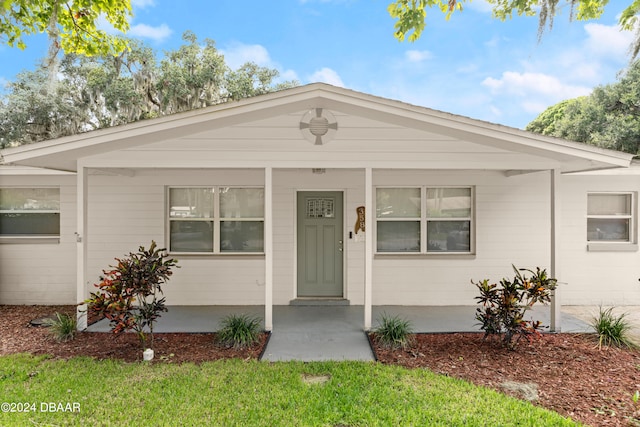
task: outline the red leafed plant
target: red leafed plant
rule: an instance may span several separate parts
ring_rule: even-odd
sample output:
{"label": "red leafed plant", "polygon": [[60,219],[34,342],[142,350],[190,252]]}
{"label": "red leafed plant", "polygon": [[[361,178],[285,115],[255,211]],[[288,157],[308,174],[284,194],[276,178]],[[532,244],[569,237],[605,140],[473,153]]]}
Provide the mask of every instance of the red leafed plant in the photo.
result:
{"label": "red leafed plant", "polygon": [[[539,336],[539,329],[541,329],[541,322],[536,320],[524,320],[525,313],[537,302],[546,303],[550,302],[551,291],[557,287],[557,280],[547,276],[546,270],[538,268],[534,271],[526,269],[519,269],[514,266],[515,276],[513,280],[505,278],[500,281],[500,287],[496,284],[490,284],[488,279],[477,282],[471,282],[480,290],[480,296],[475,298],[481,306],[476,309],[476,318],[480,323],[481,329],[485,331],[485,338],[492,335],[502,336],[502,343],[509,348],[514,349],[518,341],[513,342],[515,337],[525,337],[530,340]],[[526,277],[523,272],[531,273],[531,278]]]}
{"label": "red leafed plant", "polygon": [[160,312],[166,312],[165,299],[162,295],[161,285],[165,283],[172,274],[172,267],[177,266],[177,259],[167,259],[166,248],[158,249],[156,244],[153,240],[148,250],[141,246],[137,253],[131,253],[125,258],[116,258],[117,264],[109,270],[104,270],[100,282],[94,285],[100,290],[90,294],[90,298],[86,302],[89,308],[89,314],[103,316],[110,320],[111,330],[116,334],[131,330],[137,333],[143,349],[147,347],[147,333],[150,339],[150,348],[153,348],[153,324],[160,316]]}

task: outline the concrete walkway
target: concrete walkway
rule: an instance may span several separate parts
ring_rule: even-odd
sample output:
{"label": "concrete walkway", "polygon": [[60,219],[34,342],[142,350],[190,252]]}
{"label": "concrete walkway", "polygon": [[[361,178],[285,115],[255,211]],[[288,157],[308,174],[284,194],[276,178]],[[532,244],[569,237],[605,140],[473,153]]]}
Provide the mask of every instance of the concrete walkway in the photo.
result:
{"label": "concrete walkway", "polygon": [[[364,306],[274,306],[273,315],[274,323],[273,331],[263,357],[267,361],[374,360],[364,329]],[[410,321],[414,332],[438,333],[451,332],[480,332],[475,317],[476,306],[374,306],[372,312],[373,328],[378,327],[381,315],[397,316]],[[219,330],[223,318],[232,314],[246,314],[262,319],[264,315],[264,306],[170,306],[168,312],[163,314],[154,328],[154,332],[213,332]],[[589,332],[589,309],[563,309],[562,332]],[[527,318],[541,320],[544,325],[549,325],[549,307],[540,306],[529,312]],[[104,320],[88,327],[88,332],[109,332],[109,322]],[[639,316],[636,325],[640,325],[640,310],[635,309]]]}

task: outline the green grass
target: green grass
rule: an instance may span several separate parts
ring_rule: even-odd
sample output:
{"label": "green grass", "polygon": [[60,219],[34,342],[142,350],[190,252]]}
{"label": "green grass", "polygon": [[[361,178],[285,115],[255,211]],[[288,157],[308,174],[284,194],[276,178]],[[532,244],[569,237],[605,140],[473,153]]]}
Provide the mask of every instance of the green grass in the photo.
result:
{"label": "green grass", "polygon": [[[224,426],[395,426],[537,426],[544,425],[565,426],[576,425],[557,414],[463,381],[436,375],[427,370],[417,369],[413,370],[367,362],[268,363],[253,361],[229,360],[193,365],[127,363],[109,360],[99,361],[83,358],[61,361],[26,355],[0,356],[0,402],[34,402],[38,410],[30,413],[0,413],[0,426],[23,425],[127,425],[146,426],[201,425]],[[80,403],[80,413],[39,412],[41,402]],[[329,379],[326,383],[307,384],[302,378],[310,375],[326,375]]]}

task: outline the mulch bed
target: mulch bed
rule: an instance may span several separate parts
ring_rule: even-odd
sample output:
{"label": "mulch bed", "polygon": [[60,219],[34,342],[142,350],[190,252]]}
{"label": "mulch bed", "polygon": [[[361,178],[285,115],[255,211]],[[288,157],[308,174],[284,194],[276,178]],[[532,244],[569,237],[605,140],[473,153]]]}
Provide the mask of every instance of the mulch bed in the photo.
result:
{"label": "mulch bed", "polygon": [[[375,336],[371,336],[372,346],[380,363],[399,365],[411,368],[427,368],[437,373],[459,378],[521,398],[533,399],[534,404],[556,411],[563,415],[586,424],[596,426],[640,426],[640,401],[636,407],[633,401],[633,394],[640,389],[640,351],[615,348],[598,349],[594,337],[590,335],[562,334],[549,334],[532,343],[522,341],[515,351],[508,350],[476,333],[456,333],[452,334],[417,334],[411,347],[405,350],[389,350],[378,346]],[[51,337],[46,328],[30,326],[29,321],[59,312],[74,314],[75,306],[0,306],[0,356],[15,353],[48,354],[55,358],[65,359],[77,356],[86,356],[98,359],[118,359],[130,362],[142,360],[142,353],[135,334],[79,333],[75,339],[66,343],[58,343]],[[268,334],[263,334],[261,342],[249,349],[241,350],[223,347],[215,343],[215,334],[159,333],[155,335],[155,363],[201,362],[226,358],[258,359],[268,339]]]}

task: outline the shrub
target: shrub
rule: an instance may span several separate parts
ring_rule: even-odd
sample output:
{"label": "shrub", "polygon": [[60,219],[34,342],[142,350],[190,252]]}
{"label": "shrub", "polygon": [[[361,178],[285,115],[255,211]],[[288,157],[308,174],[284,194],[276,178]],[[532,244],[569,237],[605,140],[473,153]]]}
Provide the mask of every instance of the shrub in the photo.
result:
{"label": "shrub", "polygon": [[217,333],[216,337],[219,343],[236,348],[245,348],[250,346],[258,341],[260,332],[260,319],[243,314],[241,315],[230,315],[225,317],[221,323],[222,327]]}
{"label": "shrub", "polygon": [[398,316],[389,316],[383,313],[379,321],[378,320],[379,326],[374,332],[376,333],[380,343],[381,344],[386,347],[395,349],[400,348],[407,348],[410,344],[410,337],[413,332],[410,321],[403,319]]}
{"label": "shrub", "polygon": [[637,346],[629,339],[628,334],[631,329],[631,325],[626,317],[627,313],[623,313],[617,316],[613,314],[613,307],[606,309],[600,307],[598,315],[592,319],[591,325],[598,336],[598,347],[607,346],[613,346],[633,348]]}
{"label": "shrub", "polygon": [[112,332],[117,334],[131,329],[137,333],[143,350],[147,345],[147,332],[150,337],[150,348],[153,348],[153,324],[160,316],[161,312],[167,311],[164,297],[158,298],[162,293],[161,285],[165,283],[172,274],[171,268],[177,265],[177,261],[173,259],[166,259],[165,249],[158,249],[153,240],[148,250],[141,246],[137,253],[129,253],[128,257],[120,259],[116,258],[117,264],[107,271],[103,271],[104,276],[99,283],[95,285],[100,291],[90,294],[90,299],[86,301],[88,305],[90,315],[103,316],[110,320]]}
{"label": "shrub", "polygon": [[[550,302],[550,292],[557,287],[557,280],[547,276],[546,270],[538,268],[534,271],[525,269],[518,269],[512,265],[515,272],[514,280],[502,279],[499,286],[495,284],[490,284],[488,280],[472,282],[480,291],[480,296],[474,298],[483,306],[476,309],[476,318],[480,323],[481,329],[485,331],[485,338],[492,335],[502,335],[502,343],[511,349],[515,347],[520,338],[525,337],[530,340],[539,337],[540,321],[524,320],[525,312],[538,302],[545,303]],[[531,278],[527,278],[522,272],[531,273]],[[514,341],[515,336],[519,338]]]}
{"label": "shrub", "polygon": [[74,339],[77,329],[77,323],[76,318],[67,314],[61,314],[56,312],[52,318],[45,321],[45,325],[49,327],[49,330],[53,337],[59,342],[64,342]]}

